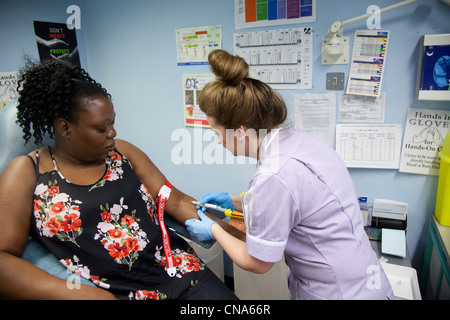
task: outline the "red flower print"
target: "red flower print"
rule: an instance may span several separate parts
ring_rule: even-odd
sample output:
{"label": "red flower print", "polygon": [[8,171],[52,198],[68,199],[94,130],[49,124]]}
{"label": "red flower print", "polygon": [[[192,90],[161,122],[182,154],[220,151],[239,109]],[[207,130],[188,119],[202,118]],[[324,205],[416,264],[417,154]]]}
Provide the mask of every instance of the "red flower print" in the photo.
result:
{"label": "red flower print", "polygon": [[59,187],[55,185],[53,185],[49,190],[48,188],[48,193],[50,197],[54,197],[55,195],[59,194]]}
{"label": "red flower print", "polygon": [[[114,259],[116,263],[129,265],[129,270],[131,270],[133,263],[140,257],[138,252],[143,250],[148,243],[146,233],[140,230],[139,225],[140,220],[134,216],[136,210],[132,210],[128,215],[124,210],[128,210],[128,205],[124,204],[123,196],[118,204],[112,204],[100,205],[100,211],[102,222],[99,222],[97,226],[99,232],[96,236],[96,240],[98,239],[106,250],[108,250],[108,254]],[[112,178],[114,179],[115,172],[113,170]]]}
{"label": "red flower print", "polygon": [[56,235],[58,232],[61,226],[60,222],[57,219],[53,217],[49,219],[49,220],[46,224],[47,228],[48,228],[50,233],[54,235]]}
{"label": "red flower print", "polygon": [[142,290],[139,292],[141,296],[142,295],[141,299],[144,298],[146,300],[159,300],[159,295],[154,291],[153,291]]}
{"label": "red flower print", "polygon": [[175,266],[179,266],[182,262],[182,257],[179,255],[177,255],[174,260],[175,260],[174,262]]}
{"label": "red flower print", "polygon": [[139,251],[140,249],[140,245],[138,243],[138,239],[132,238],[127,238],[126,240],[126,244],[125,244],[127,248],[131,251]]}
{"label": "red flower print", "polygon": [[110,156],[117,161],[120,161],[121,159],[121,157],[117,152],[112,155]]}
{"label": "red flower print", "polygon": [[111,217],[111,213],[110,213],[107,211],[103,211],[101,214],[102,220],[105,222],[110,222],[112,221]]}
{"label": "red flower print", "polygon": [[120,245],[116,243],[115,245],[111,244],[108,246],[109,254],[111,257],[119,259],[119,260],[123,258],[122,252],[119,250],[120,248],[121,247],[117,248],[115,247]]}
{"label": "red flower print", "polygon": [[150,194],[150,193],[147,187],[143,184],[141,185],[143,186],[146,193],[149,197],[151,197]]}
{"label": "red flower print", "polygon": [[57,181],[50,181],[40,184],[36,187],[35,196],[40,197],[33,201],[34,217],[41,222],[36,224],[40,230],[40,234],[47,237],[57,236],[60,241],[70,241],[78,246],[76,239],[82,232],[81,221],[79,218],[79,206],[82,202],[78,200],[72,200],[69,195],[65,193],[56,185]]}
{"label": "red flower print", "polygon": [[152,207],[150,206],[149,210],[148,211],[149,214],[151,218],[153,218],[154,212]]}
{"label": "red flower print", "polygon": [[129,215],[125,214],[125,216],[121,219],[124,224],[128,225],[128,226],[133,224],[136,221]]}
{"label": "red flower print", "polygon": [[64,231],[64,232],[77,231],[81,225],[81,220],[79,219],[77,214],[72,213],[72,214],[64,216],[64,221],[61,225]]}
{"label": "red flower print", "polygon": [[122,246],[118,243],[114,243],[116,244],[110,244],[108,247],[109,253],[111,257],[121,260],[122,259],[125,257],[128,257],[130,253],[129,249],[125,246]]}
{"label": "red flower print", "polygon": [[39,199],[36,200],[35,198],[34,203],[34,210],[36,211],[40,209],[41,207],[42,201]]}
{"label": "red flower print", "polygon": [[65,211],[65,208],[64,203],[60,202],[59,202],[55,204],[50,208],[50,214],[55,215],[61,213]]}
{"label": "red flower print", "polygon": [[110,230],[108,232],[111,237],[115,239],[121,238],[125,236],[126,235],[125,232],[124,232],[120,230],[114,229]]}
{"label": "red flower print", "polygon": [[111,171],[109,168],[107,172],[103,178],[103,180],[109,180],[111,179],[112,169]]}

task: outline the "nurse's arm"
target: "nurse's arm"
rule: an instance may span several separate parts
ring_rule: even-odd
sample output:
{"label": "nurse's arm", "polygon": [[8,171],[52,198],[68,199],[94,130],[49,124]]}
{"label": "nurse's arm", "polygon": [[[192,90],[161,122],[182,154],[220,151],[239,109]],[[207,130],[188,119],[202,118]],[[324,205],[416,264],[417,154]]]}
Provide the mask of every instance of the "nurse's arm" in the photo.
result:
{"label": "nurse's arm", "polygon": [[238,195],[230,195],[231,201],[232,199],[232,204],[234,207],[236,211],[243,212],[242,201],[242,196]]}
{"label": "nurse's arm", "polygon": [[253,257],[246,252],[245,242],[239,239],[234,237],[221,228],[218,224],[213,224],[211,228],[211,232],[213,236],[219,243],[236,265],[245,270],[248,271],[259,274],[264,274],[270,270],[274,263],[261,261]]}

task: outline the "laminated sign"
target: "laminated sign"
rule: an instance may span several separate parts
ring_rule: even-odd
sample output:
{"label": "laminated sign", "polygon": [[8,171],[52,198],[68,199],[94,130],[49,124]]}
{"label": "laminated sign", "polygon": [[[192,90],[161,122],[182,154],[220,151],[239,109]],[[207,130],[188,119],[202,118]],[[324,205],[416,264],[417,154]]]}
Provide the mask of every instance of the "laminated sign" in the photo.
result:
{"label": "laminated sign", "polygon": [[47,59],[58,59],[68,61],[81,68],[75,29],[69,29],[66,23],[58,23],[34,21],[34,26],[39,55],[41,62]]}
{"label": "laminated sign", "polygon": [[450,130],[450,111],[440,110],[419,109],[411,108],[408,111],[408,116],[405,128],[400,164],[400,171],[405,172],[439,176],[440,161],[438,152],[442,149],[446,135]]}

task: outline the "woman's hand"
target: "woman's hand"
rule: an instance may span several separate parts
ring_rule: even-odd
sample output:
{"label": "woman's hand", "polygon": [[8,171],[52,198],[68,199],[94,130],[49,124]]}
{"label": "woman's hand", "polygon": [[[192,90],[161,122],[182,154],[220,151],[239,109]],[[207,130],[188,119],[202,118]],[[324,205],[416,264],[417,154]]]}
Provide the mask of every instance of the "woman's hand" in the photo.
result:
{"label": "woman's hand", "polygon": [[191,235],[201,241],[208,241],[215,240],[211,233],[211,229],[212,225],[217,223],[206,216],[202,210],[198,210],[197,213],[201,220],[195,219],[190,219],[185,222],[186,227]]}
{"label": "woman's hand", "polygon": [[236,210],[232,203],[232,200],[230,194],[225,192],[221,193],[215,192],[211,192],[202,196],[199,200],[199,202],[203,204],[208,203],[220,206],[221,207],[227,209]]}

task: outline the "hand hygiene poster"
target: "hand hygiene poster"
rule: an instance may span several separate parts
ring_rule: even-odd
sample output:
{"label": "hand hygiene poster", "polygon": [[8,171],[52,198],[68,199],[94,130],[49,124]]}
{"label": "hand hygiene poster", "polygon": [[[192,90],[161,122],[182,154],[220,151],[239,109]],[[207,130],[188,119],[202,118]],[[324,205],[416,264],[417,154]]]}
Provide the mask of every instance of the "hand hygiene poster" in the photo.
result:
{"label": "hand hygiene poster", "polygon": [[8,103],[18,98],[19,96],[17,89],[17,87],[20,76],[19,72],[0,72],[0,110]]}
{"label": "hand hygiene poster", "polygon": [[39,54],[41,62],[47,59],[51,58],[69,61],[76,66],[81,67],[75,29],[71,30],[66,26],[68,24],[34,21],[34,26]]}
{"label": "hand hygiene poster", "polygon": [[400,171],[419,174],[434,175],[439,175],[440,161],[437,153],[441,150],[447,133],[450,132],[450,111],[409,108],[408,113],[403,142],[403,146],[401,154]]}

